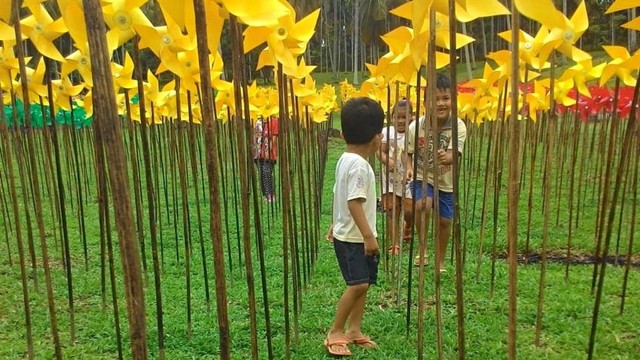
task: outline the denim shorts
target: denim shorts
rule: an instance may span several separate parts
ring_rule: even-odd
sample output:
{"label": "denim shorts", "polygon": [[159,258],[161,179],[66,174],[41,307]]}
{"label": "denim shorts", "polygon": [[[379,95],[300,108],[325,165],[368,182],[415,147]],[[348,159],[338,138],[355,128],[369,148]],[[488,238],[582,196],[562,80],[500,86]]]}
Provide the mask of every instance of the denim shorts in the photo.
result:
{"label": "denim shorts", "polygon": [[334,238],[333,244],[335,252],[341,272],[345,281],[348,286],[366,283],[371,285],[376,283],[377,279],[377,272],[379,259],[377,255],[371,256],[365,256],[364,243],[356,243],[344,242]]}
{"label": "denim shorts", "polygon": [[[447,192],[439,190],[439,216],[450,220],[453,219],[454,211],[454,196],[453,192]],[[411,183],[413,199],[416,201],[420,200],[424,197],[423,190],[423,181],[419,180],[415,180]],[[426,190],[426,197],[433,199],[434,195],[434,188],[431,184],[427,183]]]}

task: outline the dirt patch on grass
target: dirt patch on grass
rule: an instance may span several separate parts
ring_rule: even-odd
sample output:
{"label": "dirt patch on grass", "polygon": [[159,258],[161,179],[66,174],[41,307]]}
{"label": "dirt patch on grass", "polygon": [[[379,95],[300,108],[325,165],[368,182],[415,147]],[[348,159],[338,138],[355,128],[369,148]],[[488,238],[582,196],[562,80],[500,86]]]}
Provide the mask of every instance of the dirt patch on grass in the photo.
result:
{"label": "dirt patch on grass", "polygon": [[[577,251],[572,251],[569,257],[567,257],[567,251],[562,249],[555,249],[547,251],[547,262],[552,263],[560,263],[564,264],[568,263],[572,265],[588,265],[597,263],[600,264],[606,263],[614,266],[625,266],[628,260],[626,255],[608,255],[607,257],[603,258],[590,253]],[[518,263],[525,264],[534,264],[542,262],[542,253],[538,252],[532,252],[528,253],[518,253]],[[631,255],[629,262],[631,267],[640,268],[640,255]],[[503,260],[507,258],[507,253],[500,253],[496,258]]]}

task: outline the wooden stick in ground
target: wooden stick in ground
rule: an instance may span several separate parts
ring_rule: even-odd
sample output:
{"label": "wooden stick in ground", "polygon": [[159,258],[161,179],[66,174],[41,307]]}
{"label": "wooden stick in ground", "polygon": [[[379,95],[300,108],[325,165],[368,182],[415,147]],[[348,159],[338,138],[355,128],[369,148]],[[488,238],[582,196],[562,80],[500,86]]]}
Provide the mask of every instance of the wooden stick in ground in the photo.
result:
{"label": "wooden stick in ground", "polygon": [[205,133],[205,148],[207,156],[207,168],[209,179],[210,230],[213,248],[214,271],[216,286],[217,318],[218,324],[220,359],[225,360],[230,359],[230,336],[227,303],[227,294],[224,267],[224,251],[221,227],[222,223],[220,212],[214,209],[220,209],[220,197],[218,185],[218,158],[216,150],[219,145],[215,136],[216,126],[213,109],[214,99],[209,68],[205,9],[204,0],[194,0],[196,23],[198,58],[201,71],[202,115],[202,122]]}
{"label": "wooden stick in ground", "polygon": [[69,98],[70,111],[69,112],[71,123],[70,127],[73,156],[72,160],[74,164],[77,195],[77,201],[78,207],[76,213],[78,218],[79,230],[82,242],[85,266],[85,271],[88,271],[88,250],[87,245],[85,221],[84,202],[84,198],[81,175],[81,167],[79,155],[77,133],[73,111],[73,102],[71,98]]}
{"label": "wooden stick in ground", "polygon": [[580,132],[582,123],[580,119],[579,112],[576,108],[574,123],[572,151],[569,180],[569,204],[568,202],[569,212],[568,228],[567,247],[565,273],[565,279],[568,279],[569,271],[569,267],[571,256],[571,252],[573,232],[574,228],[573,223],[574,214],[575,184],[576,167],[578,162],[578,152],[580,140]]}
{"label": "wooden stick in ground", "polygon": [[[612,168],[614,161],[615,150],[618,144],[617,139],[617,135],[619,124],[619,115],[617,111],[619,89],[620,85],[620,78],[616,76],[616,83],[614,91],[613,104],[613,112],[610,122],[609,142],[604,167],[604,178],[600,182],[602,185],[602,199],[600,204],[598,222],[598,229],[596,232],[596,245],[594,267],[592,277],[591,292],[593,293],[596,289],[596,282],[599,274],[604,274],[604,270],[598,271],[599,262],[603,262],[603,268],[606,261],[606,255],[601,256],[602,242],[605,235],[605,220],[608,216],[607,212],[609,203],[610,188],[609,186],[612,174]],[[613,201],[610,212],[615,213],[615,200]],[[635,110],[630,113],[635,115]],[[619,191],[616,188],[614,192]],[[632,116],[629,120],[631,123]]]}
{"label": "wooden stick in ground", "polygon": [[[165,357],[163,303],[160,273],[160,263],[158,254],[156,212],[156,206],[155,187],[153,175],[151,168],[151,155],[147,131],[149,125],[146,114],[146,103],[143,80],[142,67],[140,62],[139,45],[137,37],[133,42],[134,76],[137,82],[137,86],[139,97],[139,105],[140,109],[142,149],[144,161],[145,180],[146,186],[148,210],[149,231],[151,239],[151,246],[153,267],[157,329],[158,335],[158,359],[163,360]],[[152,130],[151,132],[153,141],[153,116],[151,121]]]}
{"label": "wooden stick in ground", "polygon": [[175,76],[175,82],[177,117],[176,122],[177,134],[176,132],[178,146],[177,147],[178,171],[180,184],[183,232],[184,244],[184,259],[186,287],[186,304],[187,326],[187,338],[191,339],[192,329],[191,285],[191,266],[192,248],[189,203],[189,195],[187,187],[186,171],[186,167],[184,155],[185,150],[184,139],[184,128],[187,124],[182,120],[181,87],[180,77]]}
{"label": "wooden stick in ground", "polygon": [[[634,91],[630,114],[628,119],[621,151],[621,155],[619,159],[616,174],[607,222],[606,234],[604,236],[604,243],[602,249],[602,260],[607,258],[614,225],[616,209],[622,186],[622,180],[624,173],[624,164],[627,159],[631,157],[632,146],[636,123],[637,111],[636,111],[640,93],[640,82],[637,82]],[[607,265],[606,261],[603,261],[600,270],[592,319],[588,350],[588,360],[593,359],[594,355],[596,335],[600,306],[602,298]],[[617,125],[618,114],[615,111],[613,116],[614,120],[612,125],[613,129],[608,154],[610,157],[615,149],[615,129]],[[610,161],[606,166],[610,168]],[[614,112],[617,107],[613,106]]]}
{"label": "wooden stick in ground", "polygon": [[[113,311],[116,340],[117,344],[118,358],[123,359],[122,339],[120,321],[120,314],[118,297],[113,252],[113,247],[110,214],[110,209],[108,199],[108,192],[106,168],[103,142],[101,136],[95,136],[94,139],[98,192],[98,201],[101,231],[101,237],[104,237],[104,244],[101,244],[103,255],[103,264],[105,259],[108,259],[109,267],[109,276],[111,287],[111,296]],[[97,134],[101,133],[99,129],[100,122],[93,121],[94,130]]]}
{"label": "wooden stick in ground", "polygon": [[509,263],[509,315],[508,338],[508,349],[509,359],[513,360],[517,358],[516,346],[517,342],[517,281],[518,221],[518,208],[520,193],[519,175],[520,127],[518,118],[519,82],[519,66],[514,65],[519,63],[519,39],[520,17],[513,1],[511,5],[512,46],[511,61],[512,65],[511,106],[511,116],[509,122],[509,144],[508,183],[509,190],[507,195],[508,199],[508,234],[507,238]]}
{"label": "wooden stick in ground", "polygon": [[[237,56],[233,56],[232,66],[234,75],[235,114],[234,123],[239,140],[238,144],[239,174],[240,179],[248,179],[248,162],[251,152],[247,152],[246,148],[251,146],[251,142],[247,144],[247,133],[251,126],[247,88],[242,75],[245,73],[241,34],[240,26],[235,17],[231,17],[230,30],[232,39],[232,52]],[[251,352],[252,359],[258,359],[257,324],[255,293],[255,284],[251,252],[250,215],[248,201],[242,201],[242,225],[244,260],[246,274],[249,308],[250,336]],[[249,181],[241,181],[241,194],[249,194]],[[271,123],[264,122],[263,126],[271,128]]]}
{"label": "wooden stick in ground", "polygon": [[[73,278],[69,237],[66,212],[67,206],[65,198],[65,190],[63,181],[60,149],[59,144],[58,131],[54,115],[55,113],[54,104],[51,100],[49,103],[49,113],[52,120],[52,144],[54,151],[54,155],[56,167],[56,175],[59,198],[58,208],[60,216],[62,234],[63,262],[65,269],[65,275],[67,282],[67,295],[69,310],[69,315],[70,337],[73,343],[75,340],[75,317],[73,287]],[[53,99],[53,94],[52,83],[48,80],[47,85],[48,98]],[[47,61],[47,68],[48,74],[51,75],[53,68],[52,61]]]}
{"label": "wooden stick in ground", "polygon": [[100,123],[100,133],[95,135],[102,137],[106,154],[113,200],[123,274],[129,323],[129,331],[133,359],[147,359],[147,349],[144,292],[141,273],[140,259],[135,234],[133,215],[130,200],[130,193],[127,168],[122,139],[122,134],[117,122],[118,116],[106,38],[106,28],[103,17],[101,6],[99,0],[84,0],[84,13],[87,26],[87,35],[91,54],[92,74],[94,85],[93,93],[96,98],[101,100],[94,103],[95,112],[94,116],[96,121]]}
{"label": "wooden stick in ground", "polygon": [[204,243],[204,238],[202,222],[202,217],[200,191],[198,184],[198,170],[196,154],[196,141],[195,126],[192,109],[191,92],[187,89],[187,99],[189,123],[188,126],[188,143],[190,163],[196,205],[197,227],[198,231],[203,274],[205,298],[207,313],[210,313],[210,295],[208,273],[205,248]]}
{"label": "wooden stick in ground", "polygon": [[630,217],[629,239],[623,280],[622,289],[620,308],[620,316],[624,313],[625,302],[627,294],[627,289],[628,279],[630,271],[635,237],[635,231],[637,224],[638,196],[638,182],[640,166],[638,164],[638,154],[640,154],[640,141],[636,138],[637,145],[635,155],[635,162],[632,157],[630,164],[632,164],[633,180],[633,184],[632,186],[633,190],[632,211]]}
{"label": "wooden stick in ground", "polygon": [[145,284],[148,284],[148,277],[145,246],[144,239],[145,235],[144,234],[143,205],[141,200],[142,194],[140,174],[138,163],[138,151],[134,141],[135,133],[135,126],[132,117],[131,104],[129,92],[129,89],[124,89],[125,104],[127,116],[124,120],[126,123],[126,127],[129,141],[128,145],[131,170],[133,177],[133,182],[135,210],[135,217],[137,240],[141,248],[141,253],[142,267],[144,275]]}
{"label": "wooden stick in ground", "polygon": [[[452,120],[453,172],[454,214],[452,225],[452,241],[455,258],[456,284],[457,337],[457,345],[458,359],[463,360],[465,357],[465,336],[464,315],[463,258],[461,242],[460,204],[459,194],[460,194],[459,178],[460,168],[459,153],[458,128],[457,89],[457,81],[456,50],[456,42],[457,26],[455,14],[455,0],[449,0],[450,49],[450,78],[452,86],[451,107]],[[438,279],[440,275],[439,269],[436,269],[436,278]],[[435,291],[440,291],[438,286]]]}
{"label": "wooden stick in ground", "polygon": [[[27,355],[29,359],[34,359],[34,350],[31,321],[31,310],[25,262],[24,248],[23,244],[21,220],[21,216],[19,208],[19,202],[16,189],[14,171],[14,167],[9,146],[9,141],[3,141],[4,150],[7,155],[7,163],[9,186],[13,216],[15,224],[15,233],[18,250],[20,269],[20,275],[22,290],[25,320],[25,324],[27,347]],[[4,133],[6,139],[10,138],[6,133],[5,122],[0,123],[0,131]],[[0,112],[4,117],[4,111]],[[19,5],[13,4],[17,7]],[[17,131],[21,131],[19,128]]]}
{"label": "wooden stick in ground", "polygon": [[543,218],[542,248],[541,253],[540,274],[536,323],[536,333],[535,342],[536,346],[541,346],[541,337],[544,297],[545,283],[547,260],[547,250],[549,234],[549,227],[551,208],[551,192],[553,172],[554,154],[554,144],[556,136],[557,124],[557,117],[555,111],[554,91],[555,81],[555,54],[552,53],[550,63],[550,95],[551,102],[549,115],[547,125],[545,168],[543,186],[544,195],[543,198],[543,205],[544,211]]}
{"label": "wooden stick in ground", "polygon": [[[16,39],[18,46],[16,46],[20,70],[20,76],[22,83],[23,98],[25,109],[25,120],[27,128],[27,149],[32,167],[31,175],[34,181],[35,213],[39,234],[46,285],[49,316],[56,357],[58,359],[62,359],[62,354],[59,337],[51,275],[44,223],[44,216],[41,201],[39,180],[35,173],[35,150],[33,144],[33,132],[31,128],[31,116],[29,108],[29,98],[24,53],[22,47],[22,40],[19,17],[19,11],[20,1],[14,0],[12,6],[14,28],[16,35]],[[24,269],[24,260],[21,258],[21,271],[25,305],[25,316],[27,320],[28,345],[30,357],[33,357],[33,345],[31,337],[31,328],[28,301],[28,292],[26,292],[26,287]],[[4,130],[4,118],[0,127]],[[11,158],[9,152],[6,150],[7,158]],[[19,246],[21,246],[21,240],[19,235],[18,238]],[[17,204],[16,202],[14,213],[16,215]],[[10,181],[14,181],[12,175],[10,175],[11,179]],[[15,216],[15,220],[18,221],[19,217]],[[34,273],[34,279],[38,275]]]}

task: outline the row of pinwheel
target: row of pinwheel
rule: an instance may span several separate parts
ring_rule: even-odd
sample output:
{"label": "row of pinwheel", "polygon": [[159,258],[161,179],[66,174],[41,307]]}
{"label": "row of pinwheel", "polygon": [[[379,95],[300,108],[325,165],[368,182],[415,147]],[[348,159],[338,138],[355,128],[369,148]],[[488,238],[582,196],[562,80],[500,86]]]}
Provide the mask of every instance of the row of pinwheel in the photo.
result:
{"label": "row of pinwheel", "polygon": [[[147,121],[161,122],[167,119],[186,119],[190,115],[193,121],[200,122],[198,87],[200,76],[196,47],[194,2],[163,0],[157,2],[163,15],[162,25],[153,24],[141,9],[147,0],[105,0],[103,4],[104,19],[109,28],[107,35],[109,47],[114,56],[111,62],[114,86],[122,115],[127,113],[132,120],[140,120],[136,102],[137,83],[134,72],[136,57],[118,49],[132,48],[132,42],[136,42],[139,49],[149,49],[159,60],[159,65],[155,72],[148,71],[144,80],[145,99],[153,110],[154,118],[147,117]],[[29,39],[41,57],[35,56],[24,59],[28,62],[26,69],[29,98],[23,99],[19,77],[19,63],[13,49],[16,43],[16,33],[9,23],[12,2],[4,2],[0,7],[0,85],[5,93],[13,93],[21,100],[40,105],[54,104],[57,110],[67,111],[76,106],[84,107],[88,117],[93,113],[91,62],[81,0],[57,0],[60,18],[54,18],[55,6],[47,7],[38,0],[24,2],[26,16],[20,19],[20,35],[22,39]],[[301,56],[314,32],[319,10],[296,22],[296,13],[292,6],[284,0],[262,1],[258,4],[228,0],[212,1],[205,2],[212,84],[216,92],[216,108],[219,119],[227,119],[242,102],[235,99],[232,81],[223,80],[224,65],[218,49],[223,25],[233,15],[244,25],[243,44],[245,54],[266,43],[259,55],[257,69],[282,65],[283,73],[293,80],[293,90],[298,99],[296,113],[305,114],[314,121],[324,121],[329,113],[336,108],[335,97],[330,88],[316,89],[310,74],[316,66],[307,66]],[[270,87],[260,88],[254,84],[249,87],[250,109],[253,118],[277,114],[279,110],[277,91]],[[65,55],[56,45],[56,40],[68,34],[73,41],[74,50]],[[169,71],[175,80],[161,86],[157,76]],[[45,79],[46,67],[51,65],[59,75],[54,79]],[[52,86],[52,99],[48,94],[48,84]],[[11,96],[6,96],[3,103],[11,103]],[[288,111],[295,112],[292,105]]]}
{"label": "row of pinwheel", "polygon": [[[631,94],[640,66],[640,51],[632,55],[627,48],[620,46],[602,46],[611,59],[595,66],[591,55],[575,46],[581,35],[588,29],[589,23],[585,2],[581,2],[570,19],[554,7],[553,1],[543,1],[534,5],[526,1],[516,1],[519,12],[541,24],[535,37],[518,28],[518,66],[520,77],[517,82],[520,90],[519,102],[515,108],[526,118],[536,121],[542,111],[551,110],[551,86],[557,111],[575,110],[579,112],[583,119],[596,114],[603,108],[611,110],[615,93],[628,94],[619,98],[617,109],[623,115],[628,114],[632,98]],[[416,104],[416,90],[406,92],[407,85],[415,87],[418,68],[427,64],[426,51],[417,51],[426,48],[429,34],[428,8],[424,2],[414,0],[394,9],[391,13],[412,22],[413,28],[401,26],[381,37],[389,47],[389,52],[380,58],[376,65],[367,64],[371,75],[358,89],[345,83],[341,85],[342,101],[353,96],[367,96],[377,99],[387,106],[387,97],[394,103],[397,97],[407,97]],[[461,84],[458,89],[458,108],[461,116],[477,122],[497,119],[500,114],[509,115],[512,108],[510,98],[506,99],[505,110],[501,110],[500,98],[511,86],[512,55],[510,50],[501,50],[488,54],[482,76]],[[505,14],[509,11],[497,2],[488,2],[481,7],[475,2],[468,1],[465,8],[457,2],[457,21],[466,22],[479,17]],[[435,15],[435,42],[439,49],[450,50],[449,20],[445,2],[434,1]],[[555,51],[565,56],[573,63],[561,73],[553,63]],[[608,13],[629,9],[637,5],[633,1],[619,0],[610,5]],[[436,50],[435,68],[439,69],[449,64],[450,55]],[[463,34],[456,34],[456,49],[468,44],[475,39]],[[640,30],[640,16],[622,26],[632,30]],[[604,88],[614,80],[625,87],[619,90]],[[511,42],[512,29],[498,35],[506,41]],[[555,76],[548,75],[552,66],[556,72]]]}

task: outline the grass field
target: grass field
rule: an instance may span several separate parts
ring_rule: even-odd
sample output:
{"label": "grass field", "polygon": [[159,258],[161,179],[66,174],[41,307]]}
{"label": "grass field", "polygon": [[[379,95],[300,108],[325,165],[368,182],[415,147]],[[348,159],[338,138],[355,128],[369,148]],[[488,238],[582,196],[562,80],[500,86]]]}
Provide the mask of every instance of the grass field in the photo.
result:
{"label": "grass field", "polygon": [[[480,254],[482,188],[495,186],[483,176],[476,176],[476,165],[487,147],[471,136],[466,153],[474,161],[463,166],[473,170],[463,174],[461,181],[466,190],[461,202],[462,235],[466,245],[463,294],[457,294],[454,267],[441,278],[444,359],[458,357],[457,337],[458,331],[456,296],[463,296],[466,359],[498,359],[507,357],[508,301],[508,265],[491,254],[501,255],[506,247],[506,179],[502,181],[496,216],[489,210],[485,224],[484,251]],[[340,139],[330,139],[317,238],[303,239],[300,227],[297,242],[318,244],[317,263],[307,268],[312,276],[301,279],[301,298],[294,298],[291,272],[286,279],[283,270],[282,208],[269,209],[265,202],[258,202],[263,222],[266,286],[274,359],[286,357],[286,338],[290,336],[292,359],[323,359],[328,357],[321,343],[331,323],[336,302],[344,287],[330,244],[323,239],[331,217],[330,203],[334,166],[344,146]],[[45,202],[45,214],[58,323],[65,358],[110,359],[118,357],[113,304],[108,277],[104,293],[101,289],[100,229],[94,187],[95,175],[89,171],[90,196],[84,209],[88,255],[85,269],[75,198],[69,200],[68,212],[73,280],[76,339],[71,341],[67,286],[56,229],[60,228],[52,207]],[[206,259],[211,289],[211,305],[207,307],[196,219],[196,201],[192,184],[188,182],[191,252],[191,336],[188,335],[185,254],[182,209],[171,206],[181,193],[168,190],[167,199],[159,192],[162,241],[162,287],[166,359],[218,358],[218,339],[212,269],[208,202],[201,198]],[[564,264],[550,263],[547,268],[544,291],[541,346],[534,345],[540,285],[540,263],[518,266],[518,359],[586,359],[595,298],[591,290],[593,265],[572,265],[566,279]],[[396,260],[383,256],[379,284],[370,291],[364,328],[381,346],[375,350],[353,349],[353,359],[413,359],[417,357],[417,269],[409,280],[409,254],[407,248]],[[635,359],[640,351],[640,274],[636,267],[630,270],[624,314],[619,314],[624,267],[608,265],[598,323],[596,359]],[[229,226],[225,228],[225,247],[232,251],[226,255],[228,297],[232,359],[251,357],[248,289],[240,252],[236,212],[250,197],[230,185],[238,179],[228,171],[225,191],[228,209],[219,209]],[[25,319],[14,232],[8,232],[12,265],[4,243],[0,246],[0,359],[18,359],[26,357]],[[54,357],[40,251],[36,245],[38,290],[30,274],[29,288],[35,355],[40,360]],[[594,230],[598,205],[592,194],[585,191],[580,223],[572,235],[575,252],[587,255],[593,253]],[[428,266],[425,275],[424,350],[426,359],[436,358],[436,307],[433,268]],[[550,250],[564,253],[568,229],[565,181],[564,197],[551,200]],[[266,322],[260,277],[257,243],[252,242],[260,358],[268,358]],[[531,250],[541,251],[543,222],[542,201],[542,165],[536,166],[531,241]],[[148,345],[151,357],[157,357],[156,303],[151,265],[149,269],[145,295]],[[124,295],[116,237],[113,231],[116,285],[124,358],[130,358]],[[526,238],[526,191],[522,191],[520,237]],[[167,184],[178,183],[177,172],[166,171]],[[77,189],[70,172],[65,174],[69,191]],[[627,231],[622,236],[620,253],[626,253]],[[146,263],[152,264],[147,234]],[[598,183],[592,178],[584,181],[590,188]],[[400,272],[393,270],[397,260],[401,262]],[[481,163],[477,173],[484,174],[485,164]],[[20,196],[20,207],[30,203]],[[301,223],[298,209],[295,218],[299,227]],[[490,193],[488,207],[492,206],[494,195]],[[411,302],[407,300],[407,289],[412,291]],[[286,283],[288,288],[288,299],[283,294]],[[561,216],[555,221],[556,205]],[[25,234],[26,222],[24,217],[21,222]],[[302,306],[294,309],[295,300]],[[407,307],[410,318],[407,330]],[[522,239],[518,247],[524,251]],[[398,292],[396,276],[400,276]],[[84,149],[90,154],[87,141]]]}

